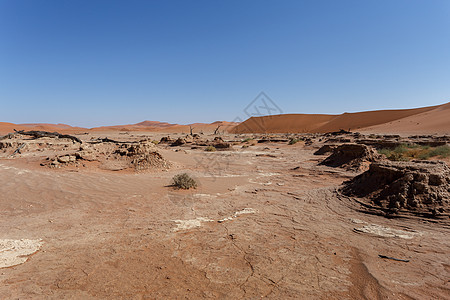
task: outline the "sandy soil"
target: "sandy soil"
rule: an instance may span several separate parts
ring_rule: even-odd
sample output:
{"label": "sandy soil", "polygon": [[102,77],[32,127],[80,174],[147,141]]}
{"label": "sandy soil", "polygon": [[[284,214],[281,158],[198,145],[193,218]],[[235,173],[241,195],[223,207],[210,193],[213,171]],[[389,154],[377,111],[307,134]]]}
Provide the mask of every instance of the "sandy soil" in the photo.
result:
{"label": "sandy soil", "polygon": [[[335,192],[342,182],[353,177],[358,173],[317,165],[327,156],[313,156],[314,149],[304,144],[264,143],[243,148],[236,144],[231,151],[205,152],[199,148],[158,146],[158,151],[173,165],[169,170],[137,173],[104,171],[93,167],[52,169],[39,166],[39,157],[24,153],[14,159],[0,158],[0,213],[0,239],[19,240],[42,240],[42,247],[23,264],[0,269],[0,299],[314,299],[450,299],[450,263],[449,259],[450,229],[448,222],[416,218],[389,219],[363,213],[357,203],[348,198],[341,197]],[[199,181],[199,188],[182,191],[169,186],[172,176],[187,171]],[[378,255],[410,260],[406,262],[382,258]],[[122,134],[110,132],[108,138],[123,138]],[[154,139],[160,139],[160,135],[148,133]],[[88,140],[91,134],[82,138]]]}

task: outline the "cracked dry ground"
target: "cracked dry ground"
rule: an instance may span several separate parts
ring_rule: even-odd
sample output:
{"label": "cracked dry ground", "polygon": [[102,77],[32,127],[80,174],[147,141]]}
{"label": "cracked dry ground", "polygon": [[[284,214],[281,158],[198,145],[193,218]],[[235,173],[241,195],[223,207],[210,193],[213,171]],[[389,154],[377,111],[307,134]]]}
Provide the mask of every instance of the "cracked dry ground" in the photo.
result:
{"label": "cracked dry ground", "polygon": [[[176,164],[169,172],[137,174],[126,174],[89,171],[71,172],[30,167],[24,160],[0,160],[0,213],[0,238],[21,239],[43,239],[43,247],[24,264],[0,270],[0,299],[259,299],[264,297],[273,299],[449,299],[449,223],[435,223],[418,219],[388,219],[358,212],[350,200],[341,200],[333,193],[336,187],[355,174],[317,165],[317,158],[312,155],[313,150],[297,146],[270,145],[270,150],[263,151],[263,146],[229,152],[208,153],[190,150],[186,153],[163,149],[162,154]],[[194,174],[201,184],[196,190],[178,191],[166,186],[172,176],[184,170]],[[408,238],[370,234],[355,230],[363,224],[374,224],[411,233]],[[379,254],[411,260],[407,263],[379,258]],[[256,155],[268,152],[276,157]]]}

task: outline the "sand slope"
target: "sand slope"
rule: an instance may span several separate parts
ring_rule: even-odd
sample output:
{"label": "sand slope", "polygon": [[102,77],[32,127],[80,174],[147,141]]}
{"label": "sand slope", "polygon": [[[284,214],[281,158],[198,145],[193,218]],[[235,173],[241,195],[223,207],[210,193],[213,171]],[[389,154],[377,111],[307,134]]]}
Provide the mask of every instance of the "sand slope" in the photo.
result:
{"label": "sand slope", "polygon": [[302,114],[287,114],[283,115],[278,115],[259,117],[252,117],[240,124],[230,130],[233,133],[254,133],[269,132],[276,133],[299,132],[318,132],[318,129],[337,117],[336,115]]}
{"label": "sand slope", "polygon": [[378,125],[365,128],[361,131],[371,133],[392,133],[415,134],[450,134],[450,103],[447,103],[432,110],[394,121]]}
{"label": "sand slope", "polygon": [[[394,125],[393,121],[403,120],[404,131],[409,130],[413,132],[419,129],[429,132],[434,132],[438,130],[450,132],[450,104],[443,105],[413,109],[393,110],[386,110],[350,113],[346,113],[339,115],[290,114],[258,117],[251,118],[233,128],[230,132],[237,133],[249,133],[254,132],[261,133],[265,132],[270,133],[291,133],[314,132],[320,133],[336,131],[343,129],[348,130],[348,129],[361,131],[369,127],[375,132],[381,131],[392,132],[399,130],[397,124]],[[414,123],[425,124],[420,128],[414,128],[410,126]],[[414,121],[416,118],[421,118],[422,122]],[[378,125],[382,127],[373,127]]]}

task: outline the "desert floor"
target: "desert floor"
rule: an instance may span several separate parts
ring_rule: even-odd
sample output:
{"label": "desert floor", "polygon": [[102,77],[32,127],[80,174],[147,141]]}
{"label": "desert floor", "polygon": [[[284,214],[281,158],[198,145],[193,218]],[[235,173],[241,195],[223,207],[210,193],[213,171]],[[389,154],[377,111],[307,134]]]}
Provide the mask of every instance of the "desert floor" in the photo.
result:
{"label": "desert floor", "polygon": [[[351,199],[340,197],[335,190],[344,182],[357,174],[340,169],[316,165],[326,156],[314,156],[313,149],[303,144],[263,143],[244,148],[234,145],[233,150],[211,152],[183,147],[157,146],[158,150],[173,166],[166,171],[152,171],[139,173],[106,171],[93,168],[69,169],[52,169],[38,165],[36,157],[24,155],[14,159],[0,158],[0,239],[42,239],[42,247],[24,263],[0,270],[0,299],[313,299],[450,299],[450,229],[449,224],[421,218],[404,218],[390,219],[361,212]],[[186,171],[198,180],[199,188],[182,191],[169,186],[174,175]],[[410,261],[406,262],[380,258],[379,254]]]}

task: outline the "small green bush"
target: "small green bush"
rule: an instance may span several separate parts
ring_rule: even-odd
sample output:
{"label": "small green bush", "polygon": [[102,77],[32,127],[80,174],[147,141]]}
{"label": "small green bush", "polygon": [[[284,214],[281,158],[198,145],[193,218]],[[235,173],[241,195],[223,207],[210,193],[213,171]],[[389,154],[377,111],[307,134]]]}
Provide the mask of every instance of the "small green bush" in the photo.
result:
{"label": "small green bush", "polygon": [[450,146],[446,145],[442,145],[444,146],[439,146],[430,151],[431,155],[434,156],[438,156],[442,158],[445,158],[450,157]]}
{"label": "small green bush", "polygon": [[197,182],[191,177],[186,173],[182,173],[182,174],[175,175],[172,179],[173,183],[171,184],[176,187],[181,189],[185,189],[196,188],[197,186]]}
{"label": "small green bush", "polygon": [[397,161],[407,161],[413,159],[427,160],[433,157],[445,158],[450,157],[450,146],[446,145],[435,147],[416,145],[418,144],[403,144],[398,146],[394,149],[382,149],[377,152],[384,155],[390,160]]}
{"label": "small green bush", "polygon": [[385,157],[389,157],[391,155],[392,151],[389,149],[384,148],[379,150],[378,149],[378,153],[387,156]]}
{"label": "small green bush", "polygon": [[300,139],[294,138],[292,138],[289,142],[288,144],[291,145],[293,145],[300,141]]}
{"label": "small green bush", "polygon": [[217,150],[216,149],[215,147],[210,145],[211,146],[207,146],[205,149],[205,151],[209,152],[213,152]]}
{"label": "small green bush", "polygon": [[251,138],[247,138],[243,140],[242,143],[245,143],[250,141],[251,140],[253,139]]}

